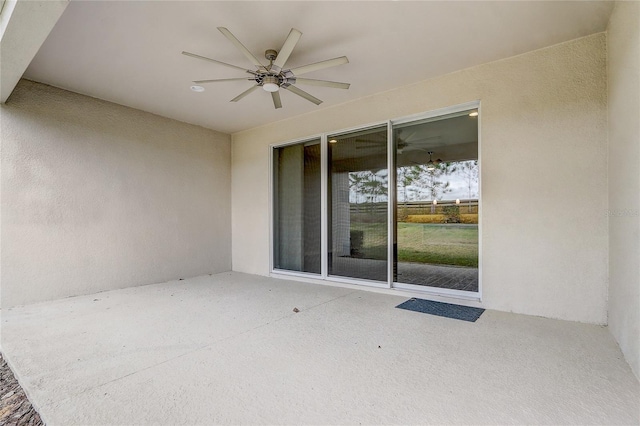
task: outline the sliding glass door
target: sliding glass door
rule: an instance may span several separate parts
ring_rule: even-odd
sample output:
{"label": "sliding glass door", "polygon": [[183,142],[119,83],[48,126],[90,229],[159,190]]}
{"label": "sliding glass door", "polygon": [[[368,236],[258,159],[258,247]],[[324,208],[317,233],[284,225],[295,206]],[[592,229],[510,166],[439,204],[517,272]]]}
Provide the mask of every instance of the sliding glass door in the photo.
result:
{"label": "sliding glass door", "polygon": [[319,274],[321,270],[321,170],[320,139],[273,149],[273,208],[274,213],[273,234],[274,240],[273,249],[273,265],[275,269]]}
{"label": "sliding glass door", "polygon": [[327,221],[329,225],[328,264],[328,275],[387,282],[388,278],[388,214],[387,125],[361,131],[328,136],[328,214]]}
{"label": "sliding glass door", "polygon": [[393,129],[395,152],[396,193],[395,202],[396,214],[394,240],[396,246],[394,264],[394,282],[420,286],[474,292],[478,291],[478,138],[477,110],[470,110],[396,125]]}
{"label": "sliding glass door", "polygon": [[421,117],[394,121],[353,131],[329,134],[303,142],[273,147],[273,183],[272,266],[274,271],[311,274],[321,278],[386,287],[436,291],[448,294],[479,293],[479,207],[478,112],[476,103]]}

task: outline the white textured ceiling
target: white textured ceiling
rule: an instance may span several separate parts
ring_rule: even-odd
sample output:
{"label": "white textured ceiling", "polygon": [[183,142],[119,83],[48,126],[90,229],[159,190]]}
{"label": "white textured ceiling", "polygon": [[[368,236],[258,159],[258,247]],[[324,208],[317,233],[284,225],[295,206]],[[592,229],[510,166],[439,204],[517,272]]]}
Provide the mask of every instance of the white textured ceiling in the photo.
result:
{"label": "white textured ceiling", "polygon": [[[25,73],[26,78],[179,120],[230,133],[305,113],[479,64],[511,56],[605,30],[612,6],[610,2],[555,1],[465,2],[183,2],[134,2],[73,1],[68,7]],[[311,78],[350,82],[350,90],[299,86],[323,100],[323,104],[317,106],[289,92],[282,91],[283,109],[275,110],[268,93],[257,90],[236,104],[228,101],[250,86],[248,81],[209,84],[204,94],[190,91],[191,80],[242,77],[243,72],[180,55],[185,50],[248,68],[252,66],[215,27],[226,26],[261,60],[267,48],[279,50],[292,26],[304,33],[287,64],[288,68],[346,55],[351,63],[304,75]]]}

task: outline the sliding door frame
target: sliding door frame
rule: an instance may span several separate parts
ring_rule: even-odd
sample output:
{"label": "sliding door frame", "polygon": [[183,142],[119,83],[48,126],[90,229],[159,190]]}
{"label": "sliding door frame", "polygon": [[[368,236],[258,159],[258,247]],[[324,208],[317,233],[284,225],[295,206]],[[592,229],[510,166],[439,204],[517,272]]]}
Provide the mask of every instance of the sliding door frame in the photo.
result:
{"label": "sliding door frame", "polygon": [[[394,282],[392,275],[389,281],[391,284],[392,288],[454,297],[466,299],[482,300],[482,198],[481,191],[482,185],[481,181],[482,177],[481,168],[482,170],[481,153],[481,102],[478,100],[414,115],[413,115],[390,121],[390,127],[392,131],[394,125],[407,124],[417,121],[433,118],[470,110],[477,109],[478,113],[478,213],[478,291],[474,292],[411,284]],[[395,241],[395,237],[396,226],[390,227],[390,233],[389,237]],[[394,198],[390,200],[390,204],[395,204],[396,201],[394,192]],[[395,143],[392,140],[393,146],[395,155]],[[396,207],[390,205],[390,209]],[[392,139],[391,133],[389,138]]]}
{"label": "sliding door frame", "polygon": [[[274,144],[270,145],[268,149],[269,167],[269,267],[270,273],[276,273],[280,275],[288,275],[298,277],[317,278],[321,276],[325,278],[323,274],[319,275],[314,273],[281,269],[275,268],[275,254],[274,250],[275,232],[274,220],[276,219],[275,214],[275,191],[274,186],[276,182],[274,176],[275,169],[274,154],[276,149],[320,140],[321,154],[320,164],[321,170],[321,234],[321,251],[325,241],[323,231],[325,206],[322,203],[322,198],[325,194],[324,187],[325,184],[323,176],[324,170],[324,163],[323,159],[326,153],[323,153],[323,140],[326,140],[326,136],[321,134],[289,141],[284,143]],[[325,259],[321,254],[321,272],[325,267]]]}
{"label": "sliding door frame", "polygon": [[[330,132],[324,133],[326,150],[326,154],[323,161],[323,169],[328,175],[329,171],[328,154],[328,144],[329,136],[348,134],[354,132],[361,132],[377,128],[386,127],[388,133],[390,126],[390,120],[376,122],[365,125],[357,126]],[[328,280],[334,282],[349,284],[361,285],[378,288],[391,289],[391,283],[387,278],[386,282],[357,278],[352,278],[328,274],[328,247],[324,254],[327,256],[326,268],[327,266],[327,274],[322,277],[323,280]],[[323,224],[327,227],[327,233],[325,242],[328,246],[328,188],[327,186],[324,195],[327,203],[322,213]],[[387,154],[387,166],[389,163],[390,151]],[[325,185],[328,185],[328,180],[325,180]],[[389,269],[389,263],[386,268]]]}
{"label": "sliding door frame", "polygon": [[[364,286],[386,289],[392,289],[464,299],[482,301],[482,193],[481,130],[481,102],[477,100],[413,115],[348,128],[297,139],[282,143],[271,144],[268,149],[269,155],[269,266],[270,274],[274,275],[298,277],[321,282],[330,282]],[[393,136],[393,126],[465,111],[477,108],[478,114],[478,263],[478,292],[472,292],[394,282],[394,274],[396,231],[396,192],[396,146]],[[328,155],[328,136],[333,135],[346,134],[351,132],[362,131],[383,126],[387,127],[387,158],[388,180],[387,222],[388,228],[387,243],[387,282],[337,276],[328,274],[328,239],[329,235],[328,212],[328,176],[329,172]],[[274,151],[279,148],[312,141],[320,139],[321,160],[321,273],[319,274],[278,269],[274,268],[274,199],[275,195],[274,184]]]}

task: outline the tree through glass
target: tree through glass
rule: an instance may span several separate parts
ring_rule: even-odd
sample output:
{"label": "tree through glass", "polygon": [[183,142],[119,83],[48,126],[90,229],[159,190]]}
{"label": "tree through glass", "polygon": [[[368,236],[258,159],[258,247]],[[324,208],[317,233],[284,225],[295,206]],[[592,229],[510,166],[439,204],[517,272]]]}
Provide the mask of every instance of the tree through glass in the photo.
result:
{"label": "tree through glass", "polygon": [[345,134],[328,136],[329,177],[328,188],[329,260],[328,269],[330,275],[388,282],[388,256],[387,252],[388,234],[388,180],[387,157],[387,127],[383,126],[377,128]]}
{"label": "tree through glass", "polygon": [[[273,269],[320,274],[324,257],[328,276],[367,280],[407,288],[421,286],[472,292],[478,292],[478,226],[479,180],[477,110],[467,111],[392,125],[392,153],[388,152],[387,125],[327,136],[326,162],[321,161],[320,139],[273,148],[273,238]],[[322,165],[326,165],[326,217],[322,211]],[[323,215],[327,226],[326,257],[321,255]],[[390,259],[388,235],[394,236]],[[389,159],[394,165],[390,181],[388,166]],[[389,182],[394,182],[394,191],[389,191]],[[393,279],[389,283],[389,267]]]}

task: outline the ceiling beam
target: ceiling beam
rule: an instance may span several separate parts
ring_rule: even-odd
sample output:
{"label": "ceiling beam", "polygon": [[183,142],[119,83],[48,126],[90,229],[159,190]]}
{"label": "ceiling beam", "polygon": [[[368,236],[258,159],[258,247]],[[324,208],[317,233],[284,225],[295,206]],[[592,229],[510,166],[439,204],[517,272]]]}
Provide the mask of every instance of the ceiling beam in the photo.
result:
{"label": "ceiling beam", "polygon": [[69,0],[36,1],[16,0],[6,0],[0,16],[0,102],[5,103],[20,79],[69,3]]}

